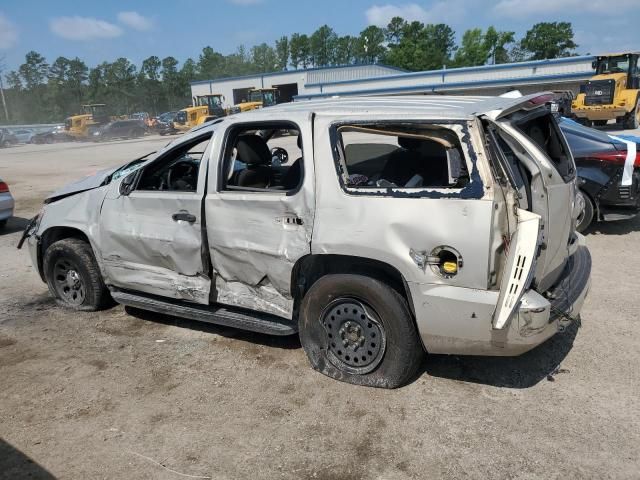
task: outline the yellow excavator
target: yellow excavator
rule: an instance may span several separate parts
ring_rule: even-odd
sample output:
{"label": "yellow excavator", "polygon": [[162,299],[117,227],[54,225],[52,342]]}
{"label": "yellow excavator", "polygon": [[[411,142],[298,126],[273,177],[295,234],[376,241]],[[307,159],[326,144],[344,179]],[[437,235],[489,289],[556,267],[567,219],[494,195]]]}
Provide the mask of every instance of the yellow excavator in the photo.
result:
{"label": "yellow excavator", "polygon": [[262,88],[260,89],[253,89],[249,91],[249,96],[248,101],[245,101],[231,107],[229,113],[238,113],[276,105],[279,101],[279,90],[276,88]]}
{"label": "yellow excavator", "polygon": [[211,94],[209,95],[200,95],[193,98],[194,104],[181,110],[177,113],[173,123],[173,127],[174,131],[183,132],[187,131],[194,127],[214,119],[221,117],[226,116],[227,112],[223,107],[224,96],[220,94]]}
{"label": "yellow excavator", "polygon": [[87,139],[91,134],[94,129],[113,120],[107,113],[106,104],[87,104],[82,106],[82,113],[73,115],[69,117],[65,120],[65,134],[74,139]]}
{"label": "yellow excavator", "polygon": [[624,128],[631,129],[638,129],[640,122],[640,67],[639,62],[640,52],[625,52],[598,56],[593,63],[596,74],[581,87],[581,93],[573,100],[571,112],[574,118],[581,123],[587,125],[604,126],[610,119],[615,119],[618,124]]}

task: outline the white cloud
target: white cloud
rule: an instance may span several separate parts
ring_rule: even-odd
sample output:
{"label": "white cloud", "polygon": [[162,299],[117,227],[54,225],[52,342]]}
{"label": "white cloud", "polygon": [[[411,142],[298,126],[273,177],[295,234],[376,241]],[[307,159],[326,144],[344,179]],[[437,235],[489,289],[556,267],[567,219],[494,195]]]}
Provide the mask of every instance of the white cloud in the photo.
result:
{"label": "white cloud", "polygon": [[142,31],[146,31],[151,29],[154,23],[148,18],[134,11],[125,11],[123,12],[119,12],[117,16],[119,22],[132,28],[136,30]]}
{"label": "white cloud", "polygon": [[637,0],[618,0],[613,4],[608,0],[538,0],[534,1],[530,0],[501,0],[492,8],[496,14],[509,17],[521,18],[533,15],[563,13],[572,16],[579,14],[618,15],[624,10],[630,10],[638,7]]}
{"label": "white cloud", "polygon": [[123,34],[123,30],[118,26],[111,23],[93,18],[74,16],[72,17],[61,17],[53,18],[50,22],[50,28],[53,33],[63,38],[73,40],[87,40],[99,38],[114,38]]}
{"label": "white cloud", "polygon": [[18,37],[18,33],[17,29],[14,25],[4,14],[0,13],[0,49],[9,49],[13,47],[17,41]]}
{"label": "white cloud", "polygon": [[395,5],[388,4],[379,6],[375,5],[366,10],[366,14],[367,20],[369,24],[376,25],[382,27],[386,26],[393,17],[400,17],[408,21],[416,21],[425,22],[428,18],[428,13],[424,8],[417,4]]}
{"label": "white cloud", "polygon": [[465,9],[459,0],[445,0],[433,3],[428,9],[418,4],[413,3],[398,5],[393,4],[375,5],[366,10],[365,14],[367,19],[368,24],[386,27],[391,19],[397,16],[409,21],[419,21],[425,23],[440,23],[442,22],[450,24],[464,16]]}
{"label": "white cloud", "polygon": [[263,2],[263,0],[228,0],[230,1],[230,3],[241,6],[247,6],[259,4]]}

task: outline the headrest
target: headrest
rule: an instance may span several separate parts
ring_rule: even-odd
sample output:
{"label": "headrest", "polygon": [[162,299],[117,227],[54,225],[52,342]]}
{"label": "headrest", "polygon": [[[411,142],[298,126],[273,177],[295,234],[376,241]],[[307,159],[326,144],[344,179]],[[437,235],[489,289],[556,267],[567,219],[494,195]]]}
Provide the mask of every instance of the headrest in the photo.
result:
{"label": "headrest", "polygon": [[446,149],[442,144],[434,140],[408,137],[398,137],[398,144],[405,149],[416,152],[418,152],[423,155],[445,155]]}
{"label": "headrest", "polygon": [[398,144],[403,148],[409,150],[417,150],[422,142],[421,140],[416,138],[410,137],[398,137]]}
{"label": "headrest", "polygon": [[271,163],[271,155],[267,144],[263,138],[257,135],[244,135],[239,137],[236,147],[237,149],[237,157],[242,161],[248,165],[263,165]]}

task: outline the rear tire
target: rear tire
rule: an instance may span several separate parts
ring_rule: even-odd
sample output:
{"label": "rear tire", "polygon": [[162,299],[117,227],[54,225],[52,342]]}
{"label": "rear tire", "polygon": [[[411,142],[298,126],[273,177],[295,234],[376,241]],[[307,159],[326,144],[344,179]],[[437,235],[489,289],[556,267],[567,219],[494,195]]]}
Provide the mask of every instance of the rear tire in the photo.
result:
{"label": "rear tire", "polygon": [[105,285],[90,245],[85,241],[74,238],[67,238],[54,243],[46,250],[43,261],[43,268],[48,287],[58,304],[66,308],[82,311],[95,311],[107,308],[114,304],[109,292]]}
{"label": "rear tire", "polygon": [[636,100],[636,105],[633,110],[625,115],[624,120],[624,129],[638,129],[640,125],[640,99]]}
{"label": "rear tire", "polygon": [[595,206],[589,196],[585,193],[580,190],[576,193],[583,198],[584,202],[584,209],[578,217],[576,224],[576,230],[580,233],[584,233],[594,220],[595,212]]}
{"label": "rear tire", "polygon": [[4,229],[6,226],[8,222],[8,219],[3,219],[5,220],[0,220],[0,231]]}
{"label": "rear tire", "polygon": [[388,285],[371,277],[347,274],[334,274],[325,276],[316,281],[306,294],[301,303],[299,322],[301,343],[313,368],[329,377],[352,384],[385,388],[396,388],[404,385],[415,377],[425,354],[413,319],[405,299]]}

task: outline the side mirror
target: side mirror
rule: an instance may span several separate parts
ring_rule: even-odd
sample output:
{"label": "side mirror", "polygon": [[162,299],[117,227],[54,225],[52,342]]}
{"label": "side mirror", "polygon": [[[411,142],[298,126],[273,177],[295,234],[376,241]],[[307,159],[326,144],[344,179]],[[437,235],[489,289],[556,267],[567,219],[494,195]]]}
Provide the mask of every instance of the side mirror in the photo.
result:
{"label": "side mirror", "polygon": [[119,193],[124,196],[127,196],[134,190],[137,176],[139,171],[135,171],[124,177],[119,186]]}

